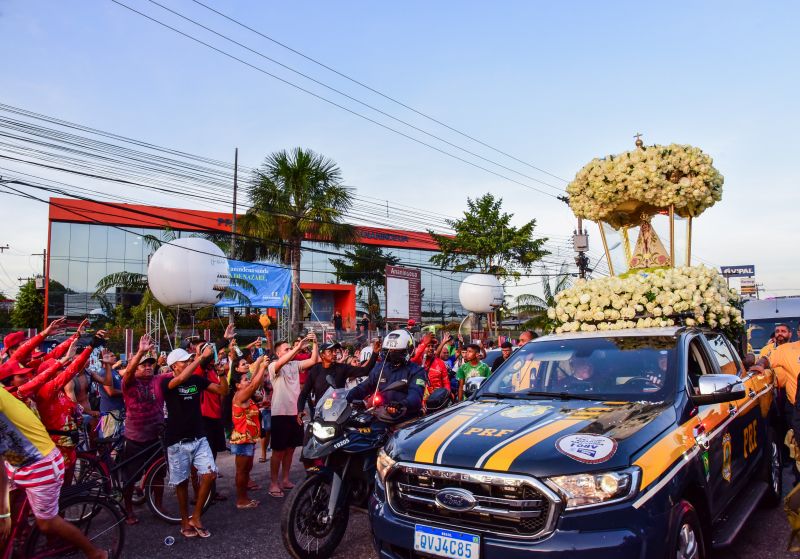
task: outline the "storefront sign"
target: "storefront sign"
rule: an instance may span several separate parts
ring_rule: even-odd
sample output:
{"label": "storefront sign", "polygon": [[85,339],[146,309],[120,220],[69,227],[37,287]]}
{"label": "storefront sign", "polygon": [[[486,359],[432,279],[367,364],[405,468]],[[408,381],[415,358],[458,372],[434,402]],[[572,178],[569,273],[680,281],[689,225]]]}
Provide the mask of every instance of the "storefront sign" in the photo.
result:
{"label": "storefront sign", "polygon": [[387,320],[392,321],[413,319],[417,321],[421,321],[421,273],[419,269],[405,268],[394,266],[386,266],[385,272],[386,276]]}
{"label": "storefront sign", "polygon": [[755,269],[754,265],[742,265],[738,266],[721,266],[721,272],[724,277],[749,277],[755,275]]}

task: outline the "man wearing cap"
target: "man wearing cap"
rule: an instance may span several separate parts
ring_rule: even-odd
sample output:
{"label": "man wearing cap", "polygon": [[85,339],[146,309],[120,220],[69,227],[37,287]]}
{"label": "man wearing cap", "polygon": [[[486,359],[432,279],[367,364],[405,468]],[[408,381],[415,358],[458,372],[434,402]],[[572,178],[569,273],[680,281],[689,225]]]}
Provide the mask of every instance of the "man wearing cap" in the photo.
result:
{"label": "man wearing cap", "polygon": [[126,521],[129,525],[138,523],[138,519],[134,513],[132,500],[135,482],[143,475],[144,465],[148,457],[143,451],[158,441],[164,425],[164,402],[160,384],[165,375],[154,375],[154,367],[156,360],[153,355],[154,345],[150,337],[145,335],[140,338],[137,352],[133,354],[122,372],[121,388],[125,411],[124,428],[124,444],[122,452],[122,459],[126,464],[124,470],[126,485],[123,491],[123,498],[126,511]]}
{"label": "man wearing cap", "polygon": [[491,367],[491,371],[494,372],[507,360],[509,359],[513,350],[513,346],[510,342],[506,341],[500,345],[501,355],[496,358],[493,363]]}
{"label": "man wearing cap", "polygon": [[[207,391],[224,397],[228,391],[227,377],[223,377],[219,383],[213,383],[205,377],[194,374],[198,367],[207,366],[213,359],[213,350],[211,344],[206,344],[201,355],[197,357],[180,348],[174,350],[167,356],[167,363],[172,369],[174,377],[160,379],[167,411],[165,438],[169,467],[170,485],[175,487],[181,513],[181,533],[186,537],[208,538],[211,534],[202,524],[201,517],[203,505],[207,499],[217,475],[217,469],[204,429],[201,408],[201,394]],[[192,466],[198,473],[201,479],[191,520],[188,513],[188,483]]]}
{"label": "man wearing cap", "polygon": [[322,344],[319,351],[320,362],[310,368],[298,399],[297,408],[298,417],[302,417],[307,402],[313,418],[315,404],[331,385],[327,379],[328,375],[333,378],[334,388],[344,388],[346,380],[367,376],[375,365],[380,349],[380,340],[373,344],[371,353],[367,362],[362,366],[355,366],[335,361],[335,351],[342,348],[338,342]]}
{"label": "man wearing cap", "polygon": [[[201,405],[202,420],[208,442],[215,460],[218,453],[227,450],[226,440],[222,418],[222,398],[211,391],[202,392],[200,399]],[[220,377],[216,370],[214,359],[209,359],[195,370],[194,374],[206,378],[212,385],[221,383]],[[198,354],[206,342],[198,336],[192,336],[185,339],[181,346],[187,353]],[[213,499],[222,501],[227,498],[219,494],[215,494]]]}

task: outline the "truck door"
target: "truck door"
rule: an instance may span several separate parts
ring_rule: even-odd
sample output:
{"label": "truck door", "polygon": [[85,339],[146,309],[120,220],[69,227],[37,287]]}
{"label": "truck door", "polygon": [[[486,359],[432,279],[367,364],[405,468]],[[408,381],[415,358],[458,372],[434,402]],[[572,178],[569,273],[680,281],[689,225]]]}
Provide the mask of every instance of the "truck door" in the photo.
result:
{"label": "truck door", "polygon": [[747,397],[731,403],[736,414],[729,426],[732,445],[733,484],[738,486],[740,481],[751,479],[751,475],[758,467],[764,451],[767,423],[767,417],[762,417],[759,396],[766,386],[763,375],[748,375],[738,355],[723,335],[715,333],[706,333],[705,338],[713,357],[717,362],[721,373],[739,376],[745,385]]}
{"label": "truck door", "polygon": [[[734,494],[731,488],[733,470],[732,465],[732,443],[728,428],[727,422],[730,417],[728,403],[699,406],[696,416],[697,424],[694,428],[701,453],[700,458],[703,462],[712,516],[716,517],[726,506]],[[720,372],[716,361],[710,357],[710,352],[701,335],[691,337],[687,346],[687,386],[689,390],[698,393],[699,377]]]}

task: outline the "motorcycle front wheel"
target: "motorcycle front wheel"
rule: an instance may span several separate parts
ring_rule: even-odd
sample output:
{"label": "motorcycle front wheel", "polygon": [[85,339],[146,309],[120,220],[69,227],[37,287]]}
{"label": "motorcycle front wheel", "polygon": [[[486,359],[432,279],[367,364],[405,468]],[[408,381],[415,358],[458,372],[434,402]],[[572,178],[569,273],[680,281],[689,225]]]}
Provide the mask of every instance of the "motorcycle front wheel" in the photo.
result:
{"label": "motorcycle front wheel", "polygon": [[337,509],[331,518],[328,514],[328,504],[331,491],[331,481],[328,476],[317,474],[308,478],[292,491],[283,507],[281,521],[282,535],[286,549],[296,559],[327,559],[332,556],[344,536],[349,520],[349,505],[346,501]]}

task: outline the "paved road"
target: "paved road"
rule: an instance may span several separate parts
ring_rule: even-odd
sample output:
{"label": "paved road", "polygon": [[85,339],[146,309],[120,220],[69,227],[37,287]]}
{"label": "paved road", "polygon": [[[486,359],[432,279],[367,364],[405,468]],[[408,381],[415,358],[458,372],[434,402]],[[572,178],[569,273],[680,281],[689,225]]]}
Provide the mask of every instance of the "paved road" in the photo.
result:
{"label": "paved road", "polygon": [[[251,495],[261,501],[261,506],[251,510],[237,510],[232,499],[212,506],[204,517],[204,523],[213,536],[205,540],[195,538],[187,540],[181,537],[177,528],[156,520],[145,506],[140,512],[141,523],[127,530],[127,541],[123,555],[124,559],[176,558],[207,559],[232,559],[240,557],[259,557],[265,559],[274,559],[290,557],[283,546],[280,534],[280,508],[283,501],[266,496],[267,478],[267,464],[255,463],[254,468],[254,479],[263,487]],[[782,509],[759,509],[731,549],[716,554],[712,559],[797,559],[798,554],[784,551],[789,533],[788,525]],[[336,559],[376,559],[371,545],[367,517],[362,513],[355,512],[351,517],[350,526],[337,555]],[[219,482],[220,490],[232,497],[233,489],[233,458],[226,453],[219,456],[219,467],[224,476]],[[294,481],[299,481],[303,475],[300,466],[295,465]],[[163,540],[170,535],[175,537],[174,545],[166,547]],[[788,475],[784,484],[789,487]]]}

